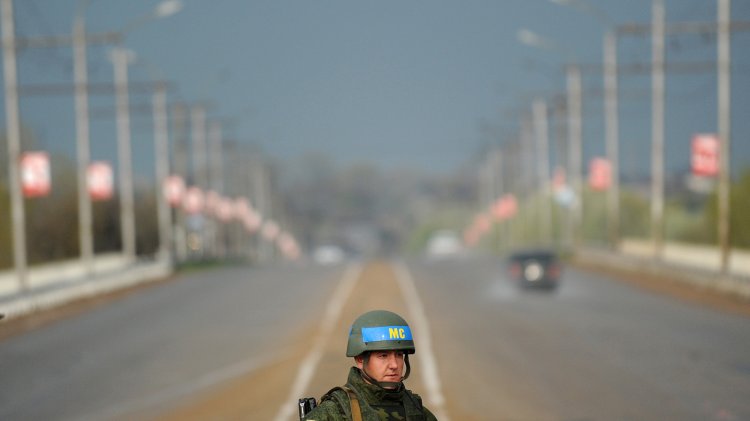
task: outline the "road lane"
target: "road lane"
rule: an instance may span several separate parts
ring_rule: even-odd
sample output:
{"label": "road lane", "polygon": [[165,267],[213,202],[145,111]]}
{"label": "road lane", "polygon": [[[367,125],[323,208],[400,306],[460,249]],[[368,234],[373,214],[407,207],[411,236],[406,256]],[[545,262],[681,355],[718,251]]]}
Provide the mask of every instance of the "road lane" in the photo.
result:
{"label": "road lane", "polygon": [[676,419],[687,420],[750,419],[750,369],[750,321],[745,317],[727,314],[646,292],[628,285],[569,269],[559,292],[551,294],[522,292],[506,278],[501,264],[486,258],[444,262],[413,262],[410,266],[435,332],[435,347],[447,397],[452,417],[460,419],[562,420],[575,419],[632,419],[647,420]]}
{"label": "road lane", "polygon": [[[297,352],[293,357],[258,372],[254,372],[203,397],[161,417],[161,421],[176,421],[212,419],[273,419],[280,415],[290,421],[296,419],[296,413],[290,415],[289,410],[279,411],[280,404],[296,409],[296,399],[310,396],[318,398],[335,386],[339,386],[345,383],[352,359],[345,356],[348,333],[353,321],[364,312],[376,309],[386,309],[410,318],[409,304],[405,300],[396,277],[393,265],[383,261],[367,262],[364,267],[330,332],[320,326],[322,317],[312,321],[310,328],[311,338],[300,338],[296,343]],[[407,387],[422,395],[428,389],[418,372],[422,366],[419,337],[419,332],[414,331],[414,335],[418,352],[410,357],[413,373],[407,381]],[[293,380],[298,377],[301,370],[309,370],[313,373],[303,394],[290,399],[290,393],[297,393]],[[318,342],[323,344],[320,358],[307,358],[311,349],[315,349]],[[329,306],[333,294],[329,295],[315,303],[322,310]]]}
{"label": "road lane", "polygon": [[442,382],[439,375],[432,343],[431,328],[426,315],[423,304],[408,268],[403,263],[399,262],[394,265],[396,279],[406,302],[409,312],[407,316],[410,321],[410,325],[414,331],[419,332],[418,336],[420,359],[420,372],[423,384],[426,388],[424,396],[433,414],[442,421],[449,421],[450,418],[445,408],[445,399],[442,390]]}
{"label": "road lane", "polygon": [[[600,420],[621,419],[750,420],[750,322],[747,317],[733,315],[659,295],[589,273],[566,269],[561,289],[553,294],[523,292],[507,280],[502,264],[484,257],[449,261],[407,261],[405,269],[388,262],[366,263],[328,332],[320,326],[332,297],[345,278],[345,267],[328,268],[299,266],[259,269],[233,268],[189,275],[178,282],[153,289],[79,317],[0,343],[0,366],[5,382],[0,388],[0,419],[75,419],[148,418],[157,414],[159,420],[246,419],[272,419],[289,400],[301,369],[311,371],[303,395],[319,397],[331,387],[342,384],[351,361],[344,356],[346,334],[353,319],[364,311],[382,307],[406,316],[415,327],[420,323],[396,273],[412,282],[430,328],[431,347],[420,341],[420,330],[414,332],[417,348],[407,385],[429,401],[434,386],[424,374],[426,349],[431,348],[444,399],[444,413],[453,420]],[[323,345],[312,367],[305,367],[305,358],[318,342]]]}
{"label": "road lane", "polygon": [[301,362],[288,398],[283,402],[274,420],[281,421],[295,417],[295,404],[301,396],[303,396],[312,379],[313,374],[323,355],[323,350],[333,333],[333,328],[339,319],[343,305],[345,304],[361,275],[362,269],[360,265],[354,265],[349,268],[329,300],[322,320],[318,328],[320,333],[316,335],[315,342]]}
{"label": "road lane", "polygon": [[143,416],[161,411],[192,393],[284,356],[288,351],[290,335],[303,329],[299,321],[319,318],[318,308],[312,304],[328,294],[340,276],[343,268],[284,266],[264,269],[239,267],[193,272],[175,281],[147,289],[91,311],[0,343],[0,370],[3,380],[0,386],[0,419],[105,419],[137,413]]}

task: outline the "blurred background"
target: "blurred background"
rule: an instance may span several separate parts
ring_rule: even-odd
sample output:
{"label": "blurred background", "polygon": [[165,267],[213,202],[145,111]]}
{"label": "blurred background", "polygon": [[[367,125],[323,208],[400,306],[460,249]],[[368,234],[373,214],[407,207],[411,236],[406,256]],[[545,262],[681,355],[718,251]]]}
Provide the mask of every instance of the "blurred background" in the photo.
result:
{"label": "blurred background", "polygon": [[[669,275],[748,296],[750,271],[750,3],[745,0],[552,0],[464,1],[420,0],[405,2],[190,0],[0,0],[3,74],[0,147],[0,307],[9,317],[68,300],[60,295],[29,303],[27,298],[84,285],[84,295],[108,283],[91,281],[127,271],[126,284],[208,264],[229,263],[264,269],[290,263],[334,270],[341,263],[379,258],[441,261],[480,256],[496,263],[510,255],[513,278],[526,273],[525,257],[512,254],[521,249],[551,253],[554,278],[559,277],[558,259],[603,264],[617,258],[652,274],[668,267],[682,270]],[[712,406],[711,419],[740,419],[747,408],[725,413]],[[472,277],[452,266],[445,273]]]}
{"label": "blurred background", "polygon": [[[616,248],[629,238],[684,242],[748,248],[746,212],[742,212],[750,161],[747,119],[741,118],[749,103],[747,3],[739,0],[732,6],[725,66],[718,65],[723,37],[717,31],[717,3],[704,1],[666,3],[660,39],[652,40],[652,2],[513,1],[502,2],[380,4],[243,2],[63,1],[34,0],[14,3],[12,19],[17,73],[5,80],[6,131],[1,150],[2,218],[0,267],[14,267],[11,208],[22,199],[8,183],[13,163],[29,152],[43,152],[50,179],[49,191],[23,201],[28,261],[32,264],[113,250],[148,256],[159,248],[157,209],[164,178],[176,175],[183,185],[229,200],[244,198],[262,221],[275,221],[294,238],[301,251],[333,243],[356,253],[396,253],[423,250],[432,231],[453,229],[481,247],[500,248],[512,243],[543,242],[564,246],[594,244]],[[207,209],[172,212],[178,252],[197,229],[205,246],[241,253],[227,235],[240,217],[216,222],[214,196]],[[525,210],[512,220],[492,218],[501,225],[512,225],[505,241],[479,234],[472,221],[507,193]],[[90,203],[83,191],[85,167],[101,161],[111,174],[111,193]],[[695,139],[702,134],[714,148],[726,147],[727,155],[709,152],[708,169],[695,168]],[[118,77],[112,54],[126,48],[128,57]],[[733,236],[720,236],[721,215],[728,218]],[[7,113],[10,100],[19,111]],[[154,149],[163,135],[164,147]]]}

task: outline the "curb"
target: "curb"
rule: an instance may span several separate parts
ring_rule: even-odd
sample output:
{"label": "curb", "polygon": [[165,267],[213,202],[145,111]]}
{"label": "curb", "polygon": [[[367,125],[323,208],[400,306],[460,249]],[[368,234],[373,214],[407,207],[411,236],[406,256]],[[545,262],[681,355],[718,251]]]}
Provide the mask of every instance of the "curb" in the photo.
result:
{"label": "curb", "polygon": [[4,321],[39,311],[59,306],[80,298],[89,298],[105,293],[162,278],[172,273],[171,265],[166,262],[158,261],[158,262],[138,264],[124,269],[102,274],[88,278],[76,278],[58,282],[52,288],[42,288],[21,293],[0,296],[0,319]]}
{"label": "curb", "polygon": [[638,256],[626,255],[601,250],[585,249],[575,255],[573,262],[584,266],[613,269],[625,272],[631,275],[643,275],[668,279],[696,287],[712,290],[722,294],[735,296],[745,299],[750,299],[750,278],[734,275],[727,277],[723,277],[718,273],[709,269],[685,266]]}

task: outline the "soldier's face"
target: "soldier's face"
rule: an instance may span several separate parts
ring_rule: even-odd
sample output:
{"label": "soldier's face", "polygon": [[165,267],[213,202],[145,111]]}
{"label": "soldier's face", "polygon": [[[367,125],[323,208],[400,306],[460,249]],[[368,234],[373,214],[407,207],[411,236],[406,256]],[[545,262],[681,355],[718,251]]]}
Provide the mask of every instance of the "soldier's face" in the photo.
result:
{"label": "soldier's face", "polygon": [[364,368],[369,376],[379,382],[392,382],[396,383],[400,381],[403,374],[404,364],[404,353],[401,351],[376,351],[371,353],[365,368],[364,358],[358,356],[355,360],[359,369]]}

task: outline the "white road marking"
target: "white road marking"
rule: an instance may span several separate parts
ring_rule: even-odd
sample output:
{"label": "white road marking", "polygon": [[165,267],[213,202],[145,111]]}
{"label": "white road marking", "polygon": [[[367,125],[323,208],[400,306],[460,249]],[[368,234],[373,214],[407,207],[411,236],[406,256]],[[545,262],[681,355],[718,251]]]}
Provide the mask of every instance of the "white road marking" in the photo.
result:
{"label": "white road marking", "polygon": [[297,415],[295,411],[298,400],[306,390],[322,357],[325,344],[329,341],[333,328],[348,298],[361,275],[362,269],[361,263],[348,268],[329,302],[318,334],[313,346],[303,360],[301,364],[289,395],[280,408],[275,418],[276,421],[286,421]]}
{"label": "white road marking", "polygon": [[405,298],[411,317],[412,331],[418,339],[418,349],[422,378],[427,390],[427,407],[431,410],[438,420],[445,421],[450,420],[445,409],[445,401],[437,368],[437,364],[432,349],[430,329],[424,309],[409,271],[402,262],[393,264],[397,280]]}

